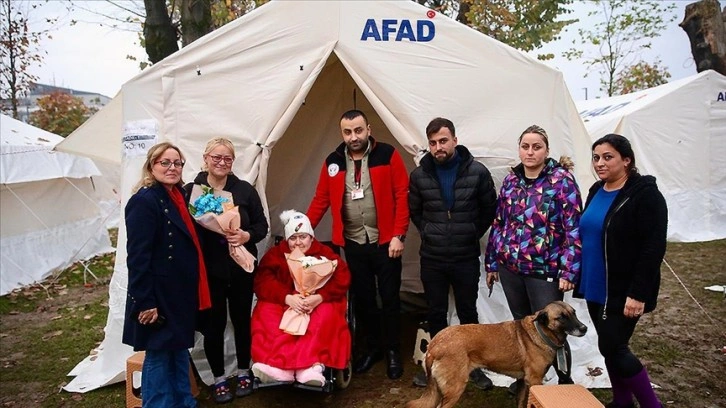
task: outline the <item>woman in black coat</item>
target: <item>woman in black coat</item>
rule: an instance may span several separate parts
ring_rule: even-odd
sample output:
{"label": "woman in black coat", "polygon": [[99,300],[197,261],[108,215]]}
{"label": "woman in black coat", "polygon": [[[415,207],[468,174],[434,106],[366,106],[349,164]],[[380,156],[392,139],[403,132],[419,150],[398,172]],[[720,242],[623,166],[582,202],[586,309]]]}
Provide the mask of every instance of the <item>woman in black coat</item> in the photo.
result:
{"label": "woman in black coat", "polygon": [[229,402],[234,398],[227,383],[224,362],[224,335],[227,324],[227,311],[233,327],[237,364],[235,396],[242,397],[252,393],[252,377],[250,373],[251,331],[250,327],[254,273],[247,272],[235,262],[229,253],[229,244],[236,246],[243,245],[248,252],[257,257],[257,243],[267,235],[268,225],[260,197],[252,185],[232,174],[232,165],[235,159],[234,146],[227,138],[214,138],[208,142],[203,154],[203,171],[198,174],[193,183],[186,185],[185,189],[189,196],[195,184],[211,187],[216,191],[225,191],[231,193],[233,205],[238,207],[241,220],[240,228],[224,236],[197,225],[197,231],[201,238],[206,267],[209,274],[209,284],[213,308],[202,313],[199,328],[204,336],[204,350],[214,378],[213,397],[216,403]]}
{"label": "woman in black coat", "polygon": [[591,187],[580,223],[580,234],[582,241],[582,270],[580,282],[575,292],[586,299],[589,312],[598,334],[598,345],[605,362],[612,385],[613,399],[608,408],[634,408],[633,396],[642,408],[662,407],[652,388],[646,369],[629,348],[629,341],[641,316],[655,309],[660,283],[660,267],[665,253],[668,215],[665,199],[658,189],[654,177],[638,175],[633,151],[629,141],[624,136],[609,134],[593,143],[593,166],[600,180]]}
{"label": "woman in black coat", "polygon": [[211,307],[200,245],[181,190],[181,174],[185,159],[179,149],[170,143],[160,143],[150,148],[142,171],[143,175],[136,192],[129,200],[125,209],[127,244],[128,285],[123,336],[123,343],[133,346],[136,351],[145,350],[142,381],[143,407],[196,407],[196,402],[191,394],[189,375],[189,355],[187,349],[193,347],[197,310]]}

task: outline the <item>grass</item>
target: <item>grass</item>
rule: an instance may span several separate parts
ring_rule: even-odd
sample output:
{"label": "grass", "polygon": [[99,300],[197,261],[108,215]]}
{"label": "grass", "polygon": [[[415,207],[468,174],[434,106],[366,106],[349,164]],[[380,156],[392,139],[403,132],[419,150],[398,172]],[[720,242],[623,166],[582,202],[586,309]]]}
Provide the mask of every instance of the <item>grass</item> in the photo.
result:
{"label": "grass", "polygon": [[[0,405],[17,405],[6,398],[11,395],[31,406],[57,406],[77,405],[79,401],[86,401],[83,406],[92,407],[122,406],[125,396],[124,383],[108,387],[89,394],[72,394],[61,391],[61,387],[66,384],[66,374],[94,348],[103,340],[106,321],[108,313],[107,286],[113,271],[114,253],[93,258],[88,267],[98,278],[98,282],[88,275],[88,284],[84,284],[83,267],[79,262],[51,277],[42,283],[23,288],[0,298],[0,316],[2,323],[0,334],[0,374]],[[116,230],[111,230],[111,238],[115,246]],[[7,325],[12,325],[12,330],[7,330]]]}

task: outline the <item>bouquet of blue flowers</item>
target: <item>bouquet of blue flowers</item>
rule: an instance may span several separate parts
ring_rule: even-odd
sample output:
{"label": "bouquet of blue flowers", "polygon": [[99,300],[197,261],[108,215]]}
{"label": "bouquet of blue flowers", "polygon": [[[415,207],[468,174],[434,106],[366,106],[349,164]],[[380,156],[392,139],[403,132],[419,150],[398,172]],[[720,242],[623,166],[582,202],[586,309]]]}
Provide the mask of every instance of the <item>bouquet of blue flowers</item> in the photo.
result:
{"label": "bouquet of blue flowers", "polygon": [[[223,190],[219,192],[210,187],[202,185],[196,184],[193,187],[190,198],[189,209],[190,213],[198,224],[207,229],[223,235],[239,229],[241,225],[241,219],[238,207],[233,205],[233,198],[231,193]],[[249,253],[243,246],[235,246],[229,243],[229,252],[231,257],[246,271],[251,273],[254,269],[254,263],[256,258]]]}
{"label": "bouquet of blue flowers", "polygon": [[[224,203],[229,203],[231,200],[221,195],[215,195],[213,188],[202,185],[198,185],[201,192],[195,199],[194,196],[194,188],[192,194],[193,201],[189,205],[189,210],[192,216],[196,217],[199,213],[200,216],[208,213],[221,214],[224,212]],[[196,188],[197,184],[193,187]]]}

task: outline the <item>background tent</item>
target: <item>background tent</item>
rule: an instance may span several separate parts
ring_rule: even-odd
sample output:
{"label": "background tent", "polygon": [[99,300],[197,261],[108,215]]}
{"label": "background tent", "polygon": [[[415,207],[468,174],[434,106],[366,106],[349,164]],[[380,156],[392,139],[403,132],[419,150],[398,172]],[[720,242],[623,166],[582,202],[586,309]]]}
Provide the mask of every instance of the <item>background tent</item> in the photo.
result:
{"label": "background tent", "polygon": [[121,144],[119,138],[113,143],[105,143],[104,135],[112,129],[121,129],[121,98],[119,94],[72,133],[55,146],[53,150],[90,157],[103,175],[96,179],[99,196],[99,204],[106,219],[106,228],[118,227],[121,213],[120,201],[118,194],[121,176]]}
{"label": "background tent", "polygon": [[726,128],[726,77],[714,71],[709,70],[687,78],[642,91],[610,98],[577,102],[578,110],[593,141],[609,133],[621,134],[630,140],[634,148],[637,166],[642,174],[656,175],[658,185],[667,200],[669,212],[668,241],[685,242],[705,241],[726,238]]}
{"label": "background tent", "polygon": [[[456,124],[458,140],[491,169],[498,183],[517,160],[517,137],[528,126],[537,122],[551,134],[551,155],[573,155],[586,185],[590,185],[588,137],[563,80],[562,74],[518,51],[416,3],[403,1],[354,2],[273,1],[200,39],[139,74],[122,87],[121,128],[108,130],[105,143],[123,146],[121,197],[125,203],[139,177],[146,149],[158,141],[172,141],[187,155],[184,178],[190,181],[202,165],[202,151],[208,139],[219,136],[231,138],[237,151],[234,172],[255,185],[265,203],[273,237],[282,233],[278,215],[284,209],[294,208],[304,211],[310,202],[324,157],[340,143],[339,118],[344,111],[355,107],[368,113],[374,137],[398,147],[411,170],[427,145],[424,128],[436,116],[448,117]],[[79,393],[123,378],[124,360],[132,351],[120,342],[127,280],[124,226],[120,228],[116,267],[111,284],[106,337],[92,363],[90,356],[69,374],[78,376],[64,388]],[[421,292],[418,270],[418,238],[414,227],[410,228],[404,259],[403,291]],[[511,319],[499,288],[490,300],[483,294],[478,308],[483,322]],[[590,337],[589,355],[577,355],[582,364],[600,365]],[[315,231],[321,240],[330,239],[330,216]],[[205,382],[212,379],[202,358],[196,359]],[[233,366],[232,345],[229,341],[227,364]],[[591,385],[583,365],[580,382]],[[195,348],[194,356],[204,356]]]}
{"label": "background tent", "polygon": [[95,196],[94,177],[100,174],[91,160],[70,154],[53,152],[51,148],[63,138],[3,115],[0,115],[0,230],[0,295],[6,294],[14,289],[43,279],[55,271],[63,269],[77,261],[113,251]]}

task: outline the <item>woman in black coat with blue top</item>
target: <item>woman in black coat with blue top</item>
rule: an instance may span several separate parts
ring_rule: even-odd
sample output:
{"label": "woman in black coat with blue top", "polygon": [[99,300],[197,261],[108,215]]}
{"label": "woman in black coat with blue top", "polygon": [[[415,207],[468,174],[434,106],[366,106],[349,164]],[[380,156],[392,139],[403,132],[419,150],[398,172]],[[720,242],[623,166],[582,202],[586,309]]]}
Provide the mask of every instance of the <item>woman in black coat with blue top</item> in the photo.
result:
{"label": "woman in black coat with blue top", "polygon": [[195,319],[197,311],[211,306],[200,245],[181,190],[181,174],[185,159],[179,149],[170,143],[160,143],[150,148],[142,171],[143,175],[137,192],[129,199],[125,211],[127,238],[127,256],[128,282],[123,341],[137,351],[146,350],[142,371],[142,408],[161,407],[196,407],[196,402],[191,394],[189,376],[189,349],[194,345]]}
{"label": "woman in black coat with blue top", "polygon": [[612,408],[634,408],[633,396],[642,408],[662,407],[652,388],[646,369],[629,348],[629,341],[641,316],[655,309],[660,283],[660,267],[665,253],[668,214],[665,199],[658,189],[654,176],[640,176],[635,165],[635,157],[630,143],[625,137],[611,133],[593,143],[593,166],[600,180],[591,187],[580,223],[580,236],[582,240],[582,267],[581,278],[575,292],[586,299],[589,313],[598,335],[598,344],[612,384],[613,401],[606,406]]}

